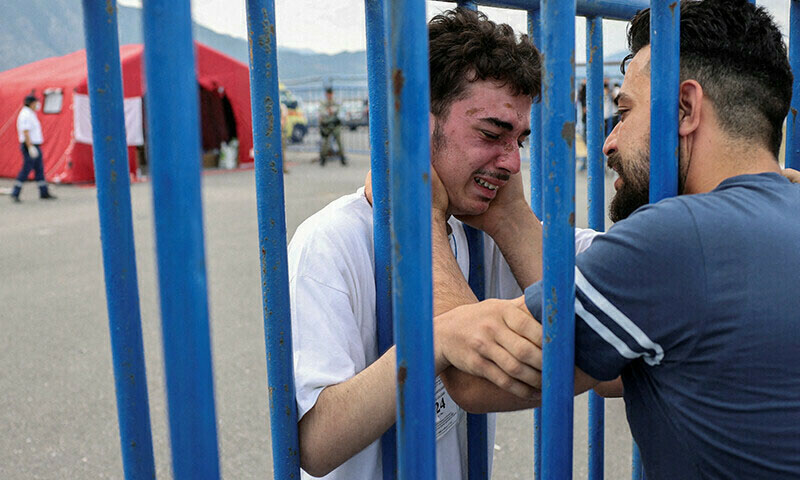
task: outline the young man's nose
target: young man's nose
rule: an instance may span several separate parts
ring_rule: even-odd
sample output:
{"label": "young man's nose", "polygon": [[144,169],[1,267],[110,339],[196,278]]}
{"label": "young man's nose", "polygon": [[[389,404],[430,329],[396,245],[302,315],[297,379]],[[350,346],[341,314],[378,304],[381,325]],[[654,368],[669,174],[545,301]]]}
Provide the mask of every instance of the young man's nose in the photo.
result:
{"label": "young man's nose", "polygon": [[521,167],[520,147],[514,144],[513,148],[508,148],[497,158],[496,167],[507,171],[511,174],[515,174],[519,172]]}

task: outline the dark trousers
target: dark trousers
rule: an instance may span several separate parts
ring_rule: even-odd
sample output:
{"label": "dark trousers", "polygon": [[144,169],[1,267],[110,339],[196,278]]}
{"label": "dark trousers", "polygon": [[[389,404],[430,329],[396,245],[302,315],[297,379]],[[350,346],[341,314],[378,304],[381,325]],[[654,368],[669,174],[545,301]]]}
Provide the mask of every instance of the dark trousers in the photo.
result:
{"label": "dark trousers", "polygon": [[321,160],[321,164],[324,165],[328,157],[334,154],[332,147],[331,140],[335,141],[338,148],[338,154],[340,157],[342,164],[346,164],[346,159],[341,138],[341,126],[337,125],[332,127],[325,125],[320,127],[321,139],[321,150],[320,154]]}
{"label": "dark trousers", "polygon": [[39,184],[40,196],[46,196],[48,193],[47,185],[45,181],[43,163],[43,159],[40,147],[34,146],[39,152],[39,156],[35,159],[30,157],[27,146],[22,142],[21,149],[24,161],[22,167],[16,179],[12,193],[13,196],[19,196],[23,184],[27,179],[32,169],[35,174],[34,180]]}

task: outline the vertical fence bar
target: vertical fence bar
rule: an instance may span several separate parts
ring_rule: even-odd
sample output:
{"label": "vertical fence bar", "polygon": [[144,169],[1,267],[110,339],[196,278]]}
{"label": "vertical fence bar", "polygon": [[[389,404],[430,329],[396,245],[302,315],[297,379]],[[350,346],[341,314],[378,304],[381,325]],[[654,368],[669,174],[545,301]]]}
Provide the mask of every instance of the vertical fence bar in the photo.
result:
{"label": "vertical fence bar", "polygon": [[644,480],[644,475],[639,448],[638,447],[635,442],[632,442],[632,480]]}
{"label": "vertical fence bar", "polygon": [[[468,480],[485,480],[489,477],[487,444],[488,442],[488,417],[484,414],[467,414],[468,448]],[[469,246],[470,269],[469,274],[469,284],[479,301],[485,299],[483,244],[483,238],[481,233],[465,225]],[[477,10],[476,2],[469,1],[459,1],[458,6],[466,9]]]}
{"label": "vertical fence bar", "polygon": [[468,444],[468,480],[485,480],[489,478],[488,453],[488,418],[486,414],[467,414]]}
{"label": "vertical fence bar", "polygon": [[432,332],[432,270],[418,266],[431,264],[431,247],[430,230],[431,214],[429,116],[430,108],[427,25],[424,0],[391,0],[387,3],[390,73],[392,93],[389,112],[392,214],[393,312],[397,358],[397,425],[399,478],[406,480],[426,480],[436,478],[435,455],[434,412],[431,407],[434,397],[433,345]]}
{"label": "vertical fence bar", "polygon": [[[468,480],[487,480],[489,476],[488,455],[488,418],[486,414],[467,414],[468,443]],[[468,283],[478,300],[482,302],[486,297],[484,251],[484,239],[483,232],[469,226],[464,225],[468,245],[469,261]]]}
{"label": "vertical fence bar", "polygon": [[[467,414],[468,448],[468,480],[486,480],[489,474],[487,445],[488,439],[488,417],[484,414]],[[479,232],[465,225],[470,249],[470,262],[469,283],[478,300],[485,300],[485,292],[483,270],[484,265],[483,252],[483,238]],[[478,6],[472,1],[459,1],[457,6],[476,11]]]}
{"label": "vertical fence bar", "polygon": [[123,102],[123,92],[118,40],[116,1],[83,0],[83,14],[88,73],[88,86],[91,110],[94,163],[97,192],[108,311],[123,469],[126,480],[155,479],[155,473],[142,335],[130,193],[130,183]]}
{"label": "vertical fence bar", "polygon": [[798,121],[798,111],[800,111],[800,0],[791,0],[790,13],[789,56],[792,71],[795,72],[793,83],[793,92],[790,111],[786,123],[785,167],[789,168],[800,169],[800,121]]}
{"label": "vertical fence bar", "polygon": [[678,192],[678,97],[680,81],[679,59],[680,45],[680,32],[679,28],[680,14],[679,2],[672,0],[652,0],[651,5],[651,77],[657,72],[658,81],[651,81],[651,129],[650,202],[656,202],[667,197],[675,196]]}
{"label": "vertical fence bar", "polygon": [[[679,54],[680,50],[680,2],[673,0],[652,0],[651,5],[650,35],[651,39],[651,92],[650,189],[649,196],[650,202],[657,202],[664,198],[675,196],[678,192],[678,99],[680,80]],[[639,480],[645,478],[638,447],[634,443],[632,476],[633,480]],[[658,81],[652,81],[653,72],[658,73]]]}
{"label": "vertical fence bar", "polygon": [[[390,223],[391,219],[388,115],[388,79],[386,63],[387,47],[384,0],[365,0],[369,101],[370,108],[369,122],[371,171],[373,211],[374,270],[376,291],[376,318],[378,351],[380,356],[394,344],[393,332],[391,283],[392,279]],[[394,424],[381,438],[382,472],[383,480],[394,480],[397,475],[397,447],[396,428]]]}
{"label": "vertical fence bar", "polygon": [[189,0],[151,0],[143,4],[148,123],[158,270],[173,473],[176,479],[216,479],[219,475],[204,249],[200,167],[200,130],[198,120],[198,94]]}
{"label": "vertical fence bar", "polygon": [[[531,132],[529,137],[530,155],[530,189],[531,207],[537,218],[542,219],[542,151],[543,147],[542,140],[542,103],[539,101],[532,104],[530,124]],[[534,479],[541,479],[541,408],[535,408],[534,413]],[[541,49],[541,13],[539,9],[527,11],[527,26],[529,38],[537,48]]]}
{"label": "vertical fence bar", "polygon": [[574,70],[576,5],[574,1],[541,0],[543,63],[543,109],[542,120],[544,197],[543,254],[545,259],[543,282],[544,304],[541,316],[544,331],[543,354],[543,379],[542,424],[543,436],[541,477],[549,480],[572,479],[572,451],[574,375],[574,289],[575,146]]}
{"label": "vertical fence bar", "polygon": [[[530,158],[531,206],[533,211],[537,218],[542,219],[542,153],[543,149],[542,136],[542,103],[541,100],[532,104],[530,124],[531,132],[529,139],[530,149]],[[541,13],[539,9],[533,10],[527,12],[528,25],[528,34],[530,39],[537,48],[541,51],[542,46],[541,31]]]}
{"label": "vertical fence bar", "polygon": [[[604,93],[603,86],[603,26],[601,17],[587,17],[586,22],[586,53],[587,71],[586,100],[587,104],[586,131],[588,175],[588,205],[589,227],[597,231],[603,231],[605,222],[604,185],[605,161],[602,150],[604,138],[603,97]],[[604,399],[594,392],[590,390],[588,401],[588,466],[589,480],[602,480],[604,476]]]}
{"label": "vertical fence bar", "polygon": [[262,287],[263,317],[267,357],[268,383],[274,478],[279,479],[299,478],[299,455],[291,333],[291,323],[289,301],[285,211],[278,75],[274,0],[247,0],[247,15],[250,70],[251,109],[254,133],[254,155]]}

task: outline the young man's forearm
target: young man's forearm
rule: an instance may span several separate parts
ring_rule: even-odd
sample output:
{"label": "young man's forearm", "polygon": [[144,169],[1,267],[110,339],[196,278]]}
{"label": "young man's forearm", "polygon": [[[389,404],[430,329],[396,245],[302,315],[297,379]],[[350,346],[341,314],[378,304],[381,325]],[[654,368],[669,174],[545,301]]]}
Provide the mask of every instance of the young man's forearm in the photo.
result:
{"label": "young man's forearm", "polygon": [[521,289],[524,289],[542,279],[542,225],[529,208],[519,209],[516,214],[510,215],[507,220],[501,223],[502,227],[489,233],[499,248],[510,268]]}
{"label": "young man's forearm", "polygon": [[298,423],[301,467],[312,476],[323,476],[339,466],[380,437],[395,422],[396,410],[396,363],[395,348],[393,347],[376,361],[355,376],[339,384],[328,386],[321,392],[314,407],[306,413]]}
{"label": "young man's forearm", "polygon": [[538,407],[541,401],[541,390],[532,389],[528,398],[519,397],[501,388],[484,378],[475,376],[459,370],[454,367],[448,367],[440,376],[448,392],[460,407],[470,413],[485,413],[521,410]]}
{"label": "young man's forearm", "polygon": [[468,284],[452,252],[447,231],[447,223],[441,214],[438,218],[435,211],[432,226],[432,248],[434,317],[461,305],[474,303],[478,301]]}

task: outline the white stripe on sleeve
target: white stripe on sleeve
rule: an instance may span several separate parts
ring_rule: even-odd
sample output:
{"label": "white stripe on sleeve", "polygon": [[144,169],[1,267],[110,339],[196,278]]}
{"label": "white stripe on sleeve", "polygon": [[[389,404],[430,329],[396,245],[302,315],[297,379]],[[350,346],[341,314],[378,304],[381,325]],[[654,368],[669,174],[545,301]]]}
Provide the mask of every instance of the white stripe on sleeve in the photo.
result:
{"label": "white stripe on sleeve", "polygon": [[653,341],[633,322],[623,313],[609,301],[587,280],[576,265],[575,270],[575,284],[588,298],[593,304],[631,336],[643,349],[649,349],[655,351],[655,356],[647,355],[644,358],[645,362],[652,366],[660,364],[664,354],[661,346]]}
{"label": "white stripe on sleeve", "polygon": [[638,354],[634,352],[618,337],[592,314],[585,309],[579,299],[575,298],[575,313],[593,330],[603,339],[617,350],[622,357],[630,359],[634,359],[648,354],[644,353]]}

